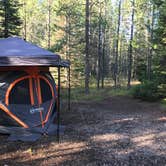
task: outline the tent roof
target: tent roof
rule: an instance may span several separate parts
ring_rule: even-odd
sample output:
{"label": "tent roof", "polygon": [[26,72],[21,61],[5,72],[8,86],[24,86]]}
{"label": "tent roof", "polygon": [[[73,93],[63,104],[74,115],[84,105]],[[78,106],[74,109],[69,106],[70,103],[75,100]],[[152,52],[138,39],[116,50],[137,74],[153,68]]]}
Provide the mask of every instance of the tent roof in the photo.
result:
{"label": "tent roof", "polygon": [[64,67],[69,67],[69,62],[63,60],[63,63],[59,55],[55,54],[51,52],[24,40],[18,37],[8,37],[10,38],[0,39],[0,66],[46,66],[59,67],[57,66]]}

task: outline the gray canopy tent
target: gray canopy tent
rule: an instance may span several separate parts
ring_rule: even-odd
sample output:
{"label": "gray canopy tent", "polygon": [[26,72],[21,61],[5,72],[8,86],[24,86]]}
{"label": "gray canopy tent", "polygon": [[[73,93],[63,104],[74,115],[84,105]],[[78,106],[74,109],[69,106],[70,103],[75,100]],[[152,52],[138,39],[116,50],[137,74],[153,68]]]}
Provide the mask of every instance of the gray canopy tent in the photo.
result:
{"label": "gray canopy tent", "polygon": [[[14,136],[12,136],[11,140],[35,140],[39,138],[41,134],[52,134],[56,132],[58,141],[59,141],[60,123],[60,68],[63,67],[68,68],[70,74],[70,62],[61,59],[59,55],[53,53],[42,48],[25,41],[23,39],[16,37],[10,37],[5,39],[0,39],[0,106],[0,133],[14,133]],[[58,67],[58,87],[56,90],[54,80],[49,71],[49,67]],[[21,132],[19,131],[23,131],[23,136],[18,138],[16,135]],[[70,107],[70,85],[69,88],[69,92],[68,103],[69,101],[68,107]],[[54,119],[57,119],[57,125],[56,127],[52,125],[54,123]]]}

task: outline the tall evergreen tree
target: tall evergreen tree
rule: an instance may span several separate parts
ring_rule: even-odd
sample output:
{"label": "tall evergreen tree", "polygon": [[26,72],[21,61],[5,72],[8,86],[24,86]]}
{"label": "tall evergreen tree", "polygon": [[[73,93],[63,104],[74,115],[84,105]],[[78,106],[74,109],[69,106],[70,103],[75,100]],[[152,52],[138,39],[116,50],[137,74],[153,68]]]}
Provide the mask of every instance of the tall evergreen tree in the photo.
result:
{"label": "tall evergreen tree", "polygon": [[117,31],[115,43],[116,43],[115,46],[116,46],[115,51],[115,58],[114,73],[114,86],[116,87],[117,86],[118,76],[118,65],[119,51],[119,39],[120,33],[121,19],[121,12],[122,0],[119,0],[118,9],[118,18]]}
{"label": "tall evergreen tree", "polygon": [[89,80],[90,74],[89,59],[89,42],[90,44],[89,38],[89,34],[90,30],[89,32],[90,24],[90,13],[89,4],[89,0],[86,0],[86,16],[85,20],[86,18],[85,25],[85,36],[86,46],[85,50],[86,54],[85,59],[85,93],[88,94],[89,92]]}
{"label": "tall evergreen tree", "polygon": [[134,10],[135,4],[135,0],[133,0],[132,3],[132,7],[131,22],[131,27],[130,31],[131,29],[130,38],[129,46],[128,55],[128,84],[127,85],[129,89],[131,85],[130,86],[131,80],[131,76],[132,68],[133,54],[132,56],[133,52],[133,45],[132,47],[134,29],[134,14],[135,14]]}
{"label": "tall evergreen tree", "polygon": [[6,38],[13,35],[19,35],[20,29],[21,21],[18,10],[19,10],[20,5],[18,1],[16,0],[1,0],[0,3],[0,37],[2,37]]}
{"label": "tall evergreen tree", "polygon": [[157,19],[157,24],[155,24],[154,35],[154,41],[153,39],[154,44],[155,58],[153,58],[154,60],[154,69],[155,73],[157,76],[157,80],[159,83],[159,88],[161,92],[160,92],[165,98],[166,96],[166,52],[165,54],[166,50],[166,1],[165,1],[158,0],[153,2],[157,5],[158,13]]}

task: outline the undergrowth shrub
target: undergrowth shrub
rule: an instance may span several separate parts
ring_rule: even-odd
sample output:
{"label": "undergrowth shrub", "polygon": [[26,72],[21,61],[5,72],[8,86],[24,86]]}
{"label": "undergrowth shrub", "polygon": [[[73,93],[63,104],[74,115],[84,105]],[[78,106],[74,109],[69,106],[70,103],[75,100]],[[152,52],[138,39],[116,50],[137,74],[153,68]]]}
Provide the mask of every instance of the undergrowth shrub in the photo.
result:
{"label": "undergrowth shrub", "polygon": [[131,93],[133,97],[141,99],[147,101],[154,101],[159,99],[158,88],[158,84],[159,83],[150,81],[147,81],[143,82],[143,83],[132,88]]}

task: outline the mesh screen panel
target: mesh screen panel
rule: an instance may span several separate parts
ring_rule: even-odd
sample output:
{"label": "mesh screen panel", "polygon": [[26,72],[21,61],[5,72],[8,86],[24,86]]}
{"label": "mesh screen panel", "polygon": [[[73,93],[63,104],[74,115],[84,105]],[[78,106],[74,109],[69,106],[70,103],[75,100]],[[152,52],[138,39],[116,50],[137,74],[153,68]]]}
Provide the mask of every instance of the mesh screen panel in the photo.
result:
{"label": "mesh screen panel", "polygon": [[48,101],[52,99],[52,95],[50,87],[43,79],[40,79],[41,93],[43,103]]}
{"label": "mesh screen panel", "polygon": [[31,104],[30,98],[29,87],[29,81],[30,80],[27,79],[23,80],[19,82],[15,85],[11,91],[10,95],[9,96],[9,103],[12,104],[29,104],[27,105]]}

